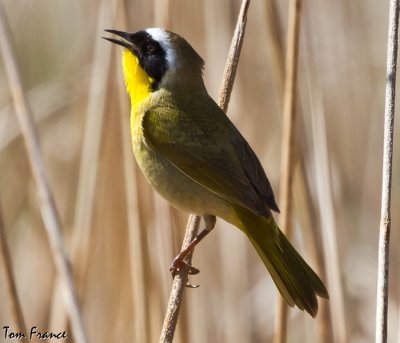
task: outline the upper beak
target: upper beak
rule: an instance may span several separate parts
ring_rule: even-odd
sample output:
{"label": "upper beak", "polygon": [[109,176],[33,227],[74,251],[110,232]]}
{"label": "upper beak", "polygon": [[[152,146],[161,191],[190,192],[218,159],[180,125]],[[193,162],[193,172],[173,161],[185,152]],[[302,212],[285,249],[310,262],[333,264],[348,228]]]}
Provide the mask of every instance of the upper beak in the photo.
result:
{"label": "upper beak", "polygon": [[124,41],[112,38],[102,37],[102,38],[111,42],[122,46],[128,49],[132,49],[133,46],[131,42],[130,41],[130,34],[126,32],[115,30],[106,29],[105,31],[116,35],[122,37],[122,38],[127,41]]}

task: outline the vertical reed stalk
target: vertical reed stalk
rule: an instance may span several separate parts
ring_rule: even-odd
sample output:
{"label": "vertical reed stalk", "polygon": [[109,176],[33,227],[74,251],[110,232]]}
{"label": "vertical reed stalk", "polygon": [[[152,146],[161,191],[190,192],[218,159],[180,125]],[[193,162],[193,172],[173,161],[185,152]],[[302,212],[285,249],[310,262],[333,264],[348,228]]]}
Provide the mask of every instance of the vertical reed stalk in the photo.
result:
{"label": "vertical reed stalk", "polygon": [[388,290],[389,266],[389,249],[391,222],[391,199],[392,177],[393,140],[395,109],[395,94],[398,44],[399,9],[400,7],[399,0],[390,0],[389,17],[388,41],[387,52],[387,61],[386,84],[384,122],[384,140],[383,163],[381,206],[381,214],[379,239],[378,262],[377,301],[376,326],[376,343],[383,343],[387,342]]}
{"label": "vertical reed stalk", "polygon": [[[247,17],[247,12],[250,4],[250,0],[243,0],[238,18],[237,23],[229,52],[224,74],[223,85],[220,92],[219,102],[219,106],[226,112],[228,108],[229,101],[235,77],[246,27]],[[175,276],[164,322],[159,342],[162,343],[172,343],[176,327],[184,289],[188,278],[188,273],[182,270]],[[200,216],[191,215],[189,218],[182,249],[185,249],[196,236],[198,231],[200,220]],[[190,262],[192,256],[189,256],[186,262]]]}
{"label": "vertical reed stalk", "polygon": [[171,5],[170,0],[154,0],[154,22],[157,27],[162,27],[168,30],[172,29],[172,25],[171,10]]}
{"label": "vertical reed stalk", "polygon": [[[290,4],[286,62],[286,68],[284,94],[283,113],[282,153],[281,172],[280,200],[281,208],[280,227],[285,234],[290,238],[292,221],[291,217],[292,211],[292,188],[295,156],[294,155],[295,130],[296,120],[296,94],[297,74],[300,21],[301,0],[292,0]],[[275,335],[274,339],[275,343],[281,343],[286,342],[287,334],[287,320],[288,308],[283,299],[279,296],[276,316]]]}
{"label": "vertical reed stalk", "polygon": [[[345,310],[345,305],[340,267],[339,249],[338,245],[336,216],[334,202],[334,188],[332,182],[331,168],[329,158],[329,153],[327,131],[325,120],[326,114],[323,98],[321,79],[321,72],[318,67],[315,45],[315,40],[314,33],[311,28],[314,16],[313,8],[312,6],[306,10],[305,31],[305,46],[306,64],[309,87],[308,93],[310,106],[310,125],[311,131],[310,135],[312,136],[311,145],[315,163],[314,168],[314,178],[319,208],[321,226],[322,242],[322,250],[321,254],[324,258],[329,273],[322,273],[322,275],[327,281],[330,294],[332,300],[328,302],[322,302],[321,316],[326,318],[326,321],[323,318],[318,318],[321,322],[320,333],[324,335],[329,335],[328,340],[320,338],[325,342],[334,341],[345,343],[348,341],[347,323],[347,314]],[[330,323],[330,327],[328,327],[326,322],[329,319]]]}
{"label": "vertical reed stalk", "polygon": [[333,301],[330,301],[331,313],[333,328],[333,335],[336,341],[346,343],[347,341],[346,316],[342,286],[340,274],[340,266],[336,230],[336,222],[334,206],[332,194],[333,190],[330,171],[325,119],[322,101],[322,95],[319,91],[318,84],[315,84],[310,92],[313,96],[311,111],[311,124],[313,139],[313,148],[318,172],[316,172],[316,181],[318,197],[322,205],[320,208],[323,238],[323,247],[325,259],[330,272],[328,276],[328,280]]}

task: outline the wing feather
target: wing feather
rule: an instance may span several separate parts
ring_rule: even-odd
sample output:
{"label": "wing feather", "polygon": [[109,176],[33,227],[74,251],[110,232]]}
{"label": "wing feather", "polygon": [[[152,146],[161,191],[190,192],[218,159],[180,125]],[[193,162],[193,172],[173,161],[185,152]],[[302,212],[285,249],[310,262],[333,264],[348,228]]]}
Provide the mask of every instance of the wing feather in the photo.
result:
{"label": "wing feather", "polygon": [[242,167],[248,177],[249,180],[257,192],[271,209],[277,212],[281,212],[280,211],[277,205],[271,185],[261,164],[259,160],[256,155],[247,142],[242,136],[238,137],[236,134],[232,141],[233,146],[234,146],[239,159],[241,161]]}
{"label": "wing feather", "polygon": [[216,120],[211,123],[203,120],[201,116],[195,117],[176,111],[176,108],[164,106],[148,109],[142,118],[142,125],[144,137],[147,144],[169,161],[191,179],[215,194],[233,203],[246,208],[259,215],[266,217],[271,216],[267,207],[277,210],[271,187],[258,159],[241,135],[234,134],[232,128],[238,132],[231,122],[221,110],[221,114],[225,117],[221,122],[221,117],[216,116]]}

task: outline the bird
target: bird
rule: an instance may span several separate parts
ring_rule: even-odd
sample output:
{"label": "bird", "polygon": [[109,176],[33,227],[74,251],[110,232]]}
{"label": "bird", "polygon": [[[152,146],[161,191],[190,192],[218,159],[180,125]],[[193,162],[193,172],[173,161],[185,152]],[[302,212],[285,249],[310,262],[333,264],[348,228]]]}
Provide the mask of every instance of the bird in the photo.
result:
{"label": "bird", "polygon": [[328,292],[323,282],[295,249],[279,228],[271,212],[279,210],[271,185],[257,156],[246,140],[224,112],[208,93],[203,80],[204,61],[187,40],[177,34],[162,28],[150,28],[131,33],[110,29],[104,31],[117,36],[103,38],[122,47],[122,65],[125,84],[131,103],[130,124],[133,152],[138,165],[147,180],[157,192],[175,207],[185,212],[196,214],[204,218],[205,227],[191,243],[188,248],[182,251],[173,261],[171,268],[173,272],[188,266],[191,274],[199,272],[196,268],[185,265],[184,257],[214,228],[217,216],[237,227],[247,236],[269,272],[280,293],[290,307],[296,306],[315,317],[318,310],[318,297],[329,299]]}

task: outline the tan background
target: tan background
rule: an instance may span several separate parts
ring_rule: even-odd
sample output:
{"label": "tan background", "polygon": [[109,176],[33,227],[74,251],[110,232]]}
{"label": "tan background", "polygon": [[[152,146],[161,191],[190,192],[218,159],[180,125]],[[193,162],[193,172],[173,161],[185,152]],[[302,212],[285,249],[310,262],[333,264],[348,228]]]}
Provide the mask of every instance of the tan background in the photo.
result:
{"label": "tan background", "polygon": [[[71,250],[75,238],[79,243],[74,262],[86,326],[91,342],[157,342],[171,283],[168,266],[179,249],[187,216],[172,209],[150,189],[140,174],[135,177],[127,131],[129,113],[127,95],[118,91],[123,82],[120,70],[120,49],[100,39],[106,28],[134,31],[151,26],[165,26],[187,38],[206,61],[205,80],[211,96],[217,98],[227,53],[240,5],[239,0],[169,1],[125,1],[24,1],[6,0],[5,4],[23,80],[37,120],[46,164],[65,228],[65,236]],[[379,222],[388,1],[304,1],[301,23],[299,74],[299,146],[306,171],[312,203],[312,226],[318,231],[331,226],[336,234],[344,307],[344,313],[332,312],[339,323],[345,323],[349,342],[365,342],[374,340],[378,230]],[[249,243],[242,233],[219,220],[216,229],[195,252],[194,264],[202,272],[191,281],[202,285],[198,290],[187,290],[175,342],[269,342],[272,338],[276,289]],[[0,68],[0,200],[18,288],[27,325],[63,331],[66,327],[59,294],[53,291],[56,279],[23,141],[20,135],[2,62]],[[279,46],[271,44],[271,32],[279,26],[284,47],[287,18],[287,1],[275,1],[277,16],[269,20],[267,9],[272,0],[253,0],[250,6],[247,30],[237,77],[228,114],[254,148],[267,172],[279,201],[279,184],[282,101]],[[399,285],[398,218],[399,198],[399,143],[395,142],[393,198],[393,221],[389,314],[389,342],[398,341]],[[295,309],[289,324],[289,342],[318,342],[320,322]],[[305,234],[303,204],[298,199],[295,208],[295,244],[310,263],[315,266]],[[7,299],[0,272],[0,327],[11,324]],[[340,301],[328,283],[332,305]],[[323,174],[330,177],[332,188],[324,181]],[[318,126],[322,117],[325,121],[325,131]],[[324,164],[324,141],[328,154]],[[337,330],[333,338],[339,342]],[[328,264],[328,279],[332,270]]]}

